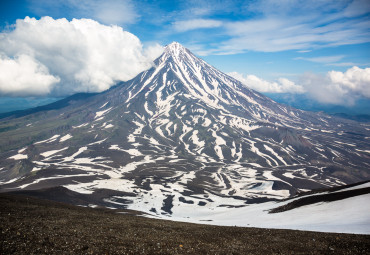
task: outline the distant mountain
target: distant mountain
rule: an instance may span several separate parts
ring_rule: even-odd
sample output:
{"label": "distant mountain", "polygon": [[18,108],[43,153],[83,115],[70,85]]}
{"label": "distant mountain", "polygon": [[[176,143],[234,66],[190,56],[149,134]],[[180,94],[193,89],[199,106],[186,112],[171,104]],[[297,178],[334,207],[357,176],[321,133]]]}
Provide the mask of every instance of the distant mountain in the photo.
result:
{"label": "distant mountain", "polygon": [[[298,109],[309,111],[320,112],[324,112],[331,115],[340,114],[344,114],[349,118],[354,117],[360,115],[370,115],[370,99],[358,99],[355,104],[350,106],[342,105],[333,105],[329,104],[321,103],[316,100],[312,98],[306,93],[302,94],[280,93],[263,93],[267,96],[274,100],[274,101],[288,105]],[[364,120],[363,118],[359,118],[360,121]]]}
{"label": "distant mountain", "polygon": [[134,209],[158,215],[186,216],[195,210],[200,214],[210,214],[244,206],[248,204],[284,199],[299,192],[353,183],[370,179],[370,124],[338,118],[321,113],[307,112],[280,104],[257,92],[247,88],[238,81],[216,69],[197,57],[177,42],[166,46],[164,53],[154,62],[154,66],[129,81],[121,83],[106,92],[53,103],[56,107],[40,109],[4,119],[0,123],[0,169],[1,191],[32,190],[62,186],[76,192],[93,196],[102,191],[109,195],[101,199],[105,206]]}
{"label": "distant mountain", "polygon": [[342,118],[349,119],[356,121],[363,122],[370,122],[370,115],[365,114],[357,115],[351,115],[343,113],[335,113],[337,114],[332,114],[333,116]]}
{"label": "distant mountain", "polygon": [[21,117],[39,112],[60,109],[72,104],[76,101],[82,100],[88,98],[88,97],[96,95],[98,93],[79,93],[68,97],[61,100],[40,106],[35,107],[23,110],[19,110],[1,113],[0,114],[0,119],[11,118],[16,118]]}

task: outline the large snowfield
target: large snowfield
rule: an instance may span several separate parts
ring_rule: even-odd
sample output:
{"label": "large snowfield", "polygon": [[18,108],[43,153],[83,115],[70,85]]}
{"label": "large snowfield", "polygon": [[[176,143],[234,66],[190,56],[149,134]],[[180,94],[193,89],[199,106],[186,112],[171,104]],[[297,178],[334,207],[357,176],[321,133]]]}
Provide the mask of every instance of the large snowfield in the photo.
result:
{"label": "large snowfield", "polygon": [[[253,204],[239,208],[213,208],[213,209],[198,207],[195,210],[194,206],[185,204],[172,209],[173,213],[172,217],[164,216],[154,216],[159,218],[186,222],[226,226],[253,227],[300,230],[326,232],[341,233],[370,234],[370,194],[366,194],[349,198],[331,202],[325,202],[304,206],[287,211],[278,213],[269,213],[270,210],[289,202],[270,202],[258,204]],[[364,185],[369,188],[370,183]]]}

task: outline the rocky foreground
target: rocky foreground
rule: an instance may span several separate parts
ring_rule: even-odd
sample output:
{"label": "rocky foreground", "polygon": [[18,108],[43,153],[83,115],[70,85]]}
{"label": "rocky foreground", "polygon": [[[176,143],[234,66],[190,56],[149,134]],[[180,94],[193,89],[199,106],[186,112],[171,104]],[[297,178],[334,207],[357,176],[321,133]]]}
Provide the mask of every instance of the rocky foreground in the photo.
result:
{"label": "rocky foreground", "polygon": [[0,244],[0,254],[293,254],[370,254],[370,236],[364,235],[339,234],[284,230],[232,227],[226,227],[192,224],[152,219],[138,216],[133,212],[126,212],[118,213],[114,210],[85,208],[19,195],[0,194],[0,229],[1,233]]}

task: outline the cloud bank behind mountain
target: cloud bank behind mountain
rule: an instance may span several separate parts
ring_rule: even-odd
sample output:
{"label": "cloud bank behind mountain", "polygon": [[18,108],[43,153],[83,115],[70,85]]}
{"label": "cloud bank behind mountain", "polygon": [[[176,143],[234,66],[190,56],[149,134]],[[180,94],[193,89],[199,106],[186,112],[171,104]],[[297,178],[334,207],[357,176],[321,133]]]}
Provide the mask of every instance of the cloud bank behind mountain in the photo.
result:
{"label": "cloud bank behind mountain", "polygon": [[46,95],[61,96],[81,92],[100,92],[106,90],[117,82],[131,79],[140,72],[151,67],[152,61],[162,53],[163,49],[158,45],[153,45],[145,48],[137,37],[118,26],[113,25],[107,26],[90,19],[74,19],[70,21],[66,19],[54,19],[50,17],[44,17],[39,20],[27,17],[22,20],[18,20],[11,30],[0,33],[0,68],[5,71],[0,73],[0,93],[9,96],[41,96]]}

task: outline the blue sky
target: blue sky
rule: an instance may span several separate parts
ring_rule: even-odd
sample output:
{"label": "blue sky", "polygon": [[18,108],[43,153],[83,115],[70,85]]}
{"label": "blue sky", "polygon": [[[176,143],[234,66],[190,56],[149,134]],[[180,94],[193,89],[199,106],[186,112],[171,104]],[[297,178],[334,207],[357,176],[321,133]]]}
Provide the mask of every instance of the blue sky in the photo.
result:
{"label": "blue sky", "polygon": [[[97,1],[77,0],[1,0],[0,8],[0,100],[9,102],[14,98],[32,98],[35,102],[39,99],[44,103],[46,98],[61,97],[78,92],[101,91],[110,87],[118,80],[126,80],[149,67],[151,59],[160,54],[161,47],[173,41],[177,41],[220,70],[237,78],[252,88],[271,95],[282,102],[290,103],[282,95],[297,99],[293,105],[300,107],[299,102],[308,101],[325,109],[338,107],[352,113],[370,113],[368,109],[370,94],[370,0],[360,0],[275,1],[269,0],[239,1],[143,1],[101,0]],[[128,49],[115,55],[107,50],[106,44],[112,49]],[[99,42],[101,33],[110,39]],[[6,75],[1,76],[1,69],[6,70]],[[136,65],[126,65],[134,61]],[[27,85],[24,80],[30,81]]]}

